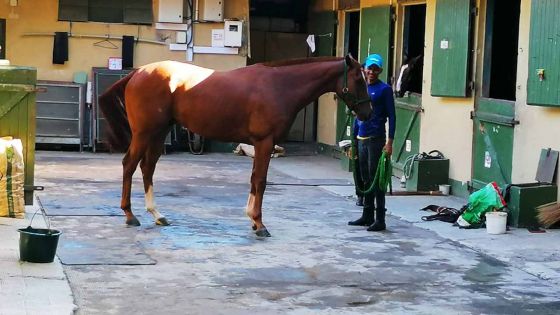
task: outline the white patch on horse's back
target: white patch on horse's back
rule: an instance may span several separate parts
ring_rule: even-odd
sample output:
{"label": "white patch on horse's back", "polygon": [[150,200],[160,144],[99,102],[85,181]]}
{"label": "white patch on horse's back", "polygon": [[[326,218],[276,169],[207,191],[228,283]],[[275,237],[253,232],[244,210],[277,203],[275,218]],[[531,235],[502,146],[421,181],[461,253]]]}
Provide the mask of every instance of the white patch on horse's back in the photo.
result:
{"label": "white patch on horse's back", "polygon": [[198,84],[203,81],[216,71],[215,70],[184,63],[174,62],[173,63],[169,62],[170,64],[165,66],[168,70],[170,74],[169,88],[172,93],[178,88],[181,87],[185,91],[189,90]]}
{"label": "white patch on horse's back", "polygon": [[402,79],[404,72],[409,66],[410,65],[406,64],[402,66],[400,72],[396,85],[396,91],[399,92],[401,88],[402,80]]}

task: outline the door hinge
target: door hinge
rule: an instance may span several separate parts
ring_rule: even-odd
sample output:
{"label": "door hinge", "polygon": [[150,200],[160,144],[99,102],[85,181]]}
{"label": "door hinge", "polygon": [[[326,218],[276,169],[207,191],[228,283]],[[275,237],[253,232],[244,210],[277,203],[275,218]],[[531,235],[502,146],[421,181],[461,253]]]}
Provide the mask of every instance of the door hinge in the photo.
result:
{"label": "door hinge", "polygon": [[473,6],[471,10],[471,12],[474,16],[478,16],[479,12],[479,8],[475,6]]}
{"label": "door hinge", "polygon": [[468,85],[469,89],[473,92],[475,91],[475,83],[474,81],[470,81]]}

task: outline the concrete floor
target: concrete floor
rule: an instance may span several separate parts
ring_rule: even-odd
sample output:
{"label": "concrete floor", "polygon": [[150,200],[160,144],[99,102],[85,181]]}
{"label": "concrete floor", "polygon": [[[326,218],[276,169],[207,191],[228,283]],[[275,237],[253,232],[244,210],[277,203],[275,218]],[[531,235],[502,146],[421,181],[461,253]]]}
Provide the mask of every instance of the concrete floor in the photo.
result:
{"label": "concrete floor", "polygon": [[[156,205],[173,225],[166,227],[155,226],[151,216],[143,210],[144,206],[141,178],[138,170],[133,183],[133,209],[143,225],[137,228],[126,227],[120,208],[121,172],[120,155],[76,153],[37,152],[36,184],[46,186],[39,196],[53,220],[54,227],[63,230],[58,253],[70,282],[79,314],[386,314],[559,314],[560,304],[557,286],[521,270],[394,217],[388,217],[388,231],[381,233],[366,232],[363,228],[349,227],[345,223],[361,213],[352,200],[332,191],[338,189],[350,192],[353,188],[336,174],[337,170],[326,168],[315,174],[303,168],[299,157],[289,157],[273,160],[268,181],[275,183],[266,189],[263,219],[273,237],[265,239],[256,238],[244,213],[252,159],[227,154],[195,156],[188,154],[172,154],[162,157],[155,174]],[[322,181],[330,184],[326,187],[314,186]]]}

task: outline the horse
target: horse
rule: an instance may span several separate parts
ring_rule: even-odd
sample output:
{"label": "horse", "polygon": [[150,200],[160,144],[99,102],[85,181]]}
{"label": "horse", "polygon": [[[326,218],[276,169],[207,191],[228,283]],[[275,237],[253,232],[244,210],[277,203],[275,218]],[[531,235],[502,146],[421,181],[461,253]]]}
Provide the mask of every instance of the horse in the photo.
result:
{"label": "horse", "polygon": [[157,162],[163,151],[165,137],[173,124],[179,123],[189,130],[203,137],[220,141],[252,144],[255,149],[246,213],[252,222],[252,228],[259,237],[271,236],[262,221],[262,205],[271,153],[275,144],[280,143],[287,135],[289,128],[300,110],[324,93],[335,92],[361,120],[367,119],[373,110],[360,65],[350,54],[345,57],[318,57],[257,64],[228,71],[220,72],[186,63],[171,61],[156,62],[138,68],[109,87],[98,99],[99,106],[108,124],[108,142],[113,151],[126,152],[123,159],[123,177],[121,207],[125,214],[127,226],[139,226],[140,222],[132,212],[130,199],[132,177],[139,163],[143,175],[146,209],[154,217],[156,225],[169,225],[168,220],[155,208],[153,186],[153,175]]}
{"label": "horse", "polygon": [[421,54],[405,62],[401,67],[397,81],[395,91],[395,97],[403,97],[407,91],[421,93],[422,89],[423,56],[423,54]]}

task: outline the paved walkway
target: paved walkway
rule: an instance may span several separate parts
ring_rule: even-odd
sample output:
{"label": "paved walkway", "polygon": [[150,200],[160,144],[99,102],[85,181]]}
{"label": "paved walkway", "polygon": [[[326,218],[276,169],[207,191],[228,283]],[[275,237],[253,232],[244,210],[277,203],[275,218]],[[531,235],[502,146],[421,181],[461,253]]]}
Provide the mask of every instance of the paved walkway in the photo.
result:
{"label": "paved walkway", "polygon": [[[545,233],[530,233],[526,228],[511,228],[505,235],[488,235],[485,229],[460,229],[448,223],[437,221],[427,222],[420,219],[427,214],[419,209],[431,204],[453,207],[458,209],[467,203],[467,199],[450,196],[387,196],[387,202],[388,214],[422,228],[436,232],[439,236],[449,239],[478,252],[492,257],[542,279],[548,280],[555,284],[560,286],[560,230],[549,230]],[[278,168],[289,175],[299,178],[335,178],[351,180],[351,173],[346,172],[341,169],[337,160],[323,156],[312,157],[304,156],[300,157],[273,160],[272,166]],[[344,186],[329,186],[324,188],[341,196],[354,197],[354,187]],[[394,178],[392,186],[399,190],[399,180]],[[357,216],[360,210],[356,207],[355,212]]]}
{"label": "paved walkway", "polygon": [[[36,314],[72,314],[75,307],[71,290],[66,276],[60,263],[56,257],[53,263],[38,264],[19,261],[19,234],[17,229],[25,227],[29,224],[27,220],[20,219],[0,218],[0,315]],[[34,227],[44,227],[44,223],[37,220],[37,224],[33,223]],[[33,213],[33,206],[26,209],[29,214]]]}
{"label": "paved walkway", "polygon": [[[416,226],[436,232],[440,236],[472,249],[483,255],[497,259],[526,273],[547,281],[552,285],[560,285],[560,230],[550,230],[542,234],[533,234],[524,229],[511,229],[506,235],[488,235],[484,229],[472,230],[462,230],[443,222],[424,222],[419,218],[424,214],[417,209],[429,204],[434,204],[457,207],[467,203],[465,199],[453,197],[416,196],[396,197],[389,196],[387,204],[389,211],[389,215],[411,223]],[[72,314],[75,308],[71,290],[59,260],[49,264],[36,264],[20,262],[18,248],[18,228],[27,226],[27,220],[0,218],[0,314]],[[338,180],[338,184],[345,182],[352,183],[351,174],[342,170],[338,160],[324,156],[290,156],[272,160],[271,168],[301,180],[314,180],[321,179]],[[354,190],[351,185],[337,185],[335,180],[335,184],[320,187],[340,196],[353,198]],[[358,207],[350,207],[347,219],[352,219],[362,213]],[[38,152],[39,156],[75,155],[79,153]],[[41,220],[37,220],[35,227],[41,227]],[[27,209],[29,215],[35,209],[31,207]],[[102,157],[102,155],[92,155],[85,153],[90,157]],[[182,157],[170,155],[170,159]]]}

